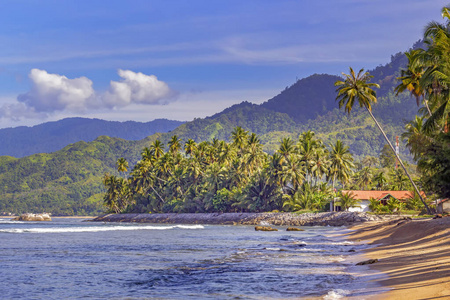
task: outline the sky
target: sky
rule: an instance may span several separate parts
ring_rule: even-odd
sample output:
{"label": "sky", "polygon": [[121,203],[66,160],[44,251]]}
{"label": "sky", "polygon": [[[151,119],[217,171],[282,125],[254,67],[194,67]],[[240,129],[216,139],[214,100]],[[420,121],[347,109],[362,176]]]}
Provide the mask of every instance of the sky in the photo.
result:
{"label": "sky", "polygon": [[423,28],[432,20],[443,22],[440,9],[450,3],[439,0],[301,0],[294,1],[274,0],[188,0],[143,1],[55,0],[0,0],[0,128],[35,125],[68,117],[81,117],[120,121],[131,120],[145,122],[160,118],[186,121],[211,115],[242,101],[261,103],[275,96],[298,80],[316,73],[338,74],[348,71],[348,67],[370,69],[389,62],[391,55],[408,50],[423,34]]}

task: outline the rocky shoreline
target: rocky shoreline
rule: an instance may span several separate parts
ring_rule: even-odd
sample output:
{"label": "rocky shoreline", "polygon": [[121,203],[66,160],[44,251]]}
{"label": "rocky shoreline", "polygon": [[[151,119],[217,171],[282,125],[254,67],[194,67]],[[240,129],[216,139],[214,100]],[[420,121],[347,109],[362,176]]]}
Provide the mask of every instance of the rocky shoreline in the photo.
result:
{"label": "rocky shoreline", "polygon": [[222,225],[264,225],[287,226],[347,226],[370,221],[390,221],[403,219],[403,217],[396,215],[375,215],[358,212],[324,212],[320,213],[306,213],[302,214],[290,213],[182,213],[178,214],[174,213],[144,214],[107,214],[88,221],[91,222],[118,222],[141,223],[178,224],[199,224]]}

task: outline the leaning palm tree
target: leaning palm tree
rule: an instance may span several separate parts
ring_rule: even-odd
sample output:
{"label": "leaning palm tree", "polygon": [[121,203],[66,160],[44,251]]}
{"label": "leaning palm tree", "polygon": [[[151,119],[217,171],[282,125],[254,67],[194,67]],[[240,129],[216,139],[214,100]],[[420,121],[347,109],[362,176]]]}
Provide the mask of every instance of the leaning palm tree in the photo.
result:
{"label": "leaning palm tree", "polygon": [[349,115],[356,101],[360,105],[358,106],[366,108],[371,117],[374,121],[388,143],[408,177],[417,193],[420,197],[429,214],[432,214],[428,206],[423,199],[418,189],[400,158],[380,125],[372,113],[372,103],[377,103],[376,92],[371,88],[374,87],[379,88],[378,84],[369,82],[372,77],[368,72],[364,72],[363,68],[356,74],[350,66],[350,74],[343,73],[345,80],[337,80],[334,85],[338,87],[336,91],[338,92],[336,99],[339,103],[339,108],[345,107],[345,110]]}

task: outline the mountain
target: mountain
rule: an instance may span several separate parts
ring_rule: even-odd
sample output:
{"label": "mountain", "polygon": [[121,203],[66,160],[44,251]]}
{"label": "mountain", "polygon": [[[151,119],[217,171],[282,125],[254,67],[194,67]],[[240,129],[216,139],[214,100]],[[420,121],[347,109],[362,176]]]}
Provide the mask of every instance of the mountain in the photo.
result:
{"label": "mountain", "polygon": [[45,123],[31,127],[21,127],[0,129],[0,155],[14,156],[19,158],[37,153],[47,153],[56,151],[64,147],[69,144],[81,141],[89,142],[103,135],[120,138],[128,140],[140,140],[145,138],[158,132],[170,132],[184,122],[160,119],[145,123],[130,121],[125,122],[107,121],[98,119],[78,118],[67,118],[58,121]]}
{"label": "mountain", "polygon": [[148,138],[138,141],[130,141],[102,136],[88,143],[83,141],[71,144],[56,152],[36,154],[19,159],[8,156],[0,156],[0,212],[7,212],[20,213],[30,211],[50,212],[56,215],[76,215],[97,214],[103,212],[102,201],[104,189],[102,182],[103,174],[109,173],[118,175],[115,166],[118,157],[125,157],[131,164],[135,164],[140,157],[141,150],[159,136],[154,134],[153,138]]}
{"label": "mountain", "polygon": [[260,106],[270,110],[287,114],[296,122],[302,124],[314,119],[332,110],[336,107],[335,99],[336,95],[334,84],[340,77],[324,74],[315,74],[306,78],[299,80],[294,84]]}
{"label": "mountain", "polygon": [[[105,172],[117,174],[115,163],[119,157],[125,157],[132,167],[139,158],[140,151],[157,138],[166,144],[173,135],[177,135],[184,140],[193,139],[198,142],[204,140],[221,139],[228,140],[234,127],[240,126],[259,135],[266,151],[273,153],[278,147],[279,140],[284,137],[291,137],[296,140],[300,133],[307,130],[313,130],[324,142],[331,143],[339,139],[349,146],[356,159],[367,155],[378,156],[385,142],[372,120],[364,109],[355,106],[350,116],[337,107],[334,83],[339,77],[325,74],[315,74],[296,82],[276,96],[260,105],[242,102],[212,116],[184,123],[168,132],[155,134],[138,141],[102,137],[90,142],[77,142],[53,153],[33,155],[19,159],[7,156],[0,157],[0,211],[20,212],[33,211],[45,211],[57,214],[95,214],[101,210],[102,186],[102,177]],[[392,56],[389,63],[369,71],[374,75],[373,82],[379,83],[382,87],[377,91],[378,103],[373,106],[373,113],[382,125],[391,140],[402,133],[405,123],[413,118],[418,109],[413,99],[406,93],[396,96],[394,90],[401,68],[406,66],[406,57],[401,53]],[[77,130],[72,129],[79,119],[75,118],[34,127],[46,129],[46,139],[39,142],[43,144],[62,135],[76,135]],[[38,145],[39,136],[39,130],[31,138],[34,145]],[[91,131],[99,119],[79,131]],[[9,144],[5,138],[1,136],[2,144]],[[406,148],[401,146],[403,156],[407,154]],[[115,128],[114,135],[118,136],[119,129]],[[131,133],[133,129],[123,130]],[[127,139],[133,139],[128,134]],[[53,130],[47,130],[52,126]]]}

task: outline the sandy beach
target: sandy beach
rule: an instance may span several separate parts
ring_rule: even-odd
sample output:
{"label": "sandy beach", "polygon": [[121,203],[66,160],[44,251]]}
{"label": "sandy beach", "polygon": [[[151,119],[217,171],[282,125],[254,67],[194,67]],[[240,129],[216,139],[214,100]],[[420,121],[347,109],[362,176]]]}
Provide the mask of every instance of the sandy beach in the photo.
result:
{"label": "sandy beach", "polygon": [[349,240],[366,243],[375,246],[365,251],[364,258],[369,259],[379,259],[377,263],[370,265],[371,270],[387,275],[374,281],[382,286],[379,290],[389,290],[380,294],[364,297],[364,299],[450,299],[450,216],[439,219],[430,219],[394,222],[374,223],[369,222],[351,227],[353,231],[347,235]]}

